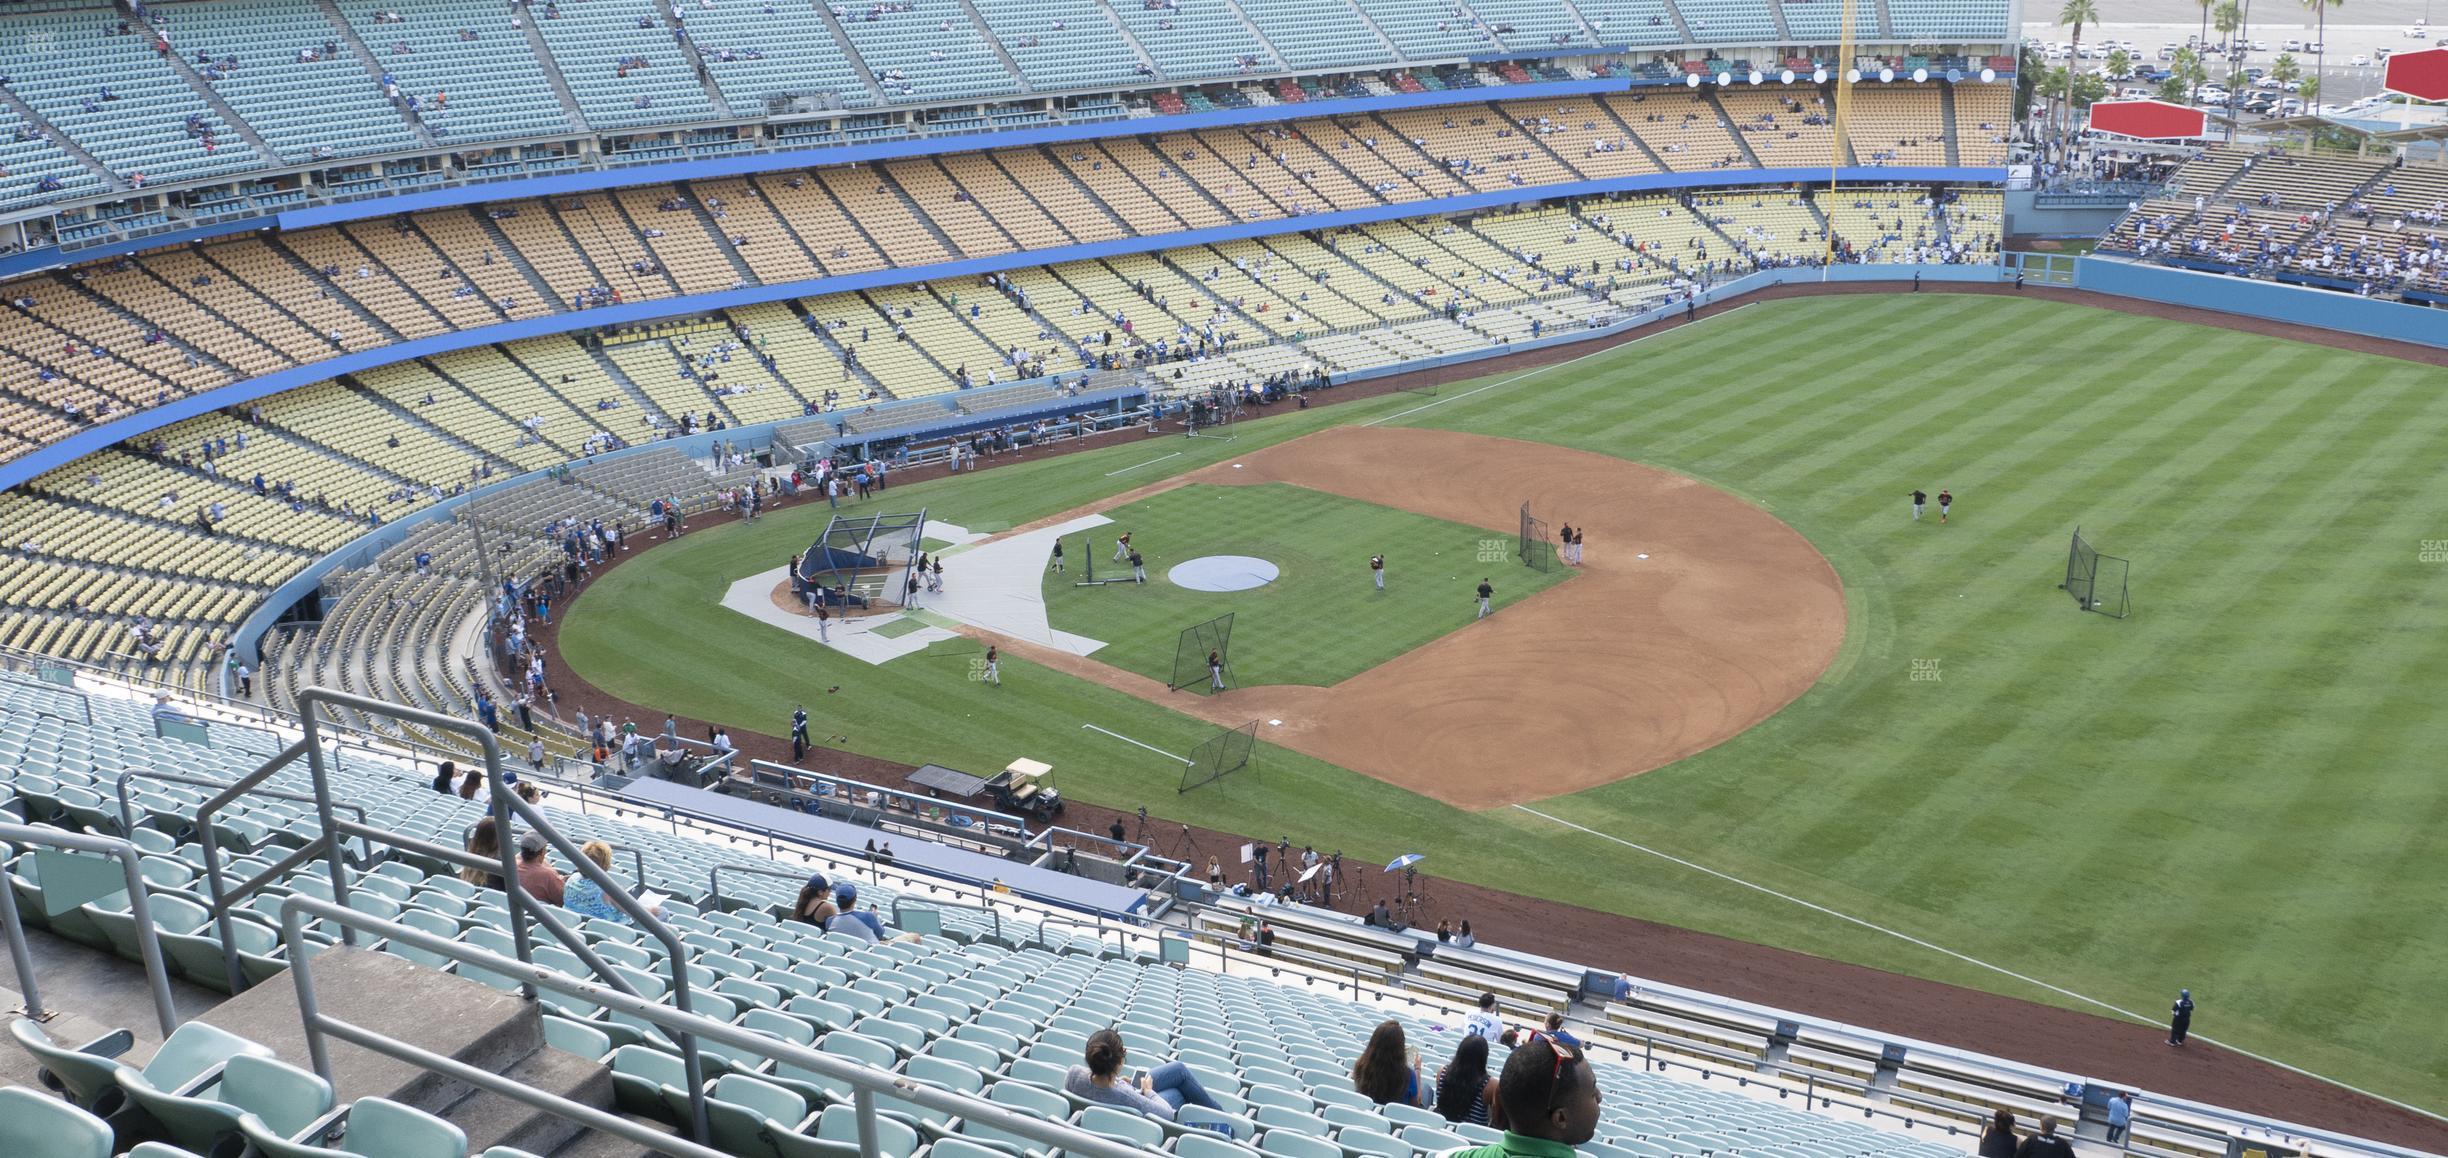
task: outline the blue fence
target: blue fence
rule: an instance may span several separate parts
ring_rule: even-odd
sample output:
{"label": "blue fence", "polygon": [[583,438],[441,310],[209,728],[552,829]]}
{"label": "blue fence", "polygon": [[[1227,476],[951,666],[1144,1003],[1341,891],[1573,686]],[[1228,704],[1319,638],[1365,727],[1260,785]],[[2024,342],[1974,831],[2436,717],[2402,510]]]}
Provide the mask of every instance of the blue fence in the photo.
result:
{"label": "blue fence", "polygon": [[2248,279],[2235,276],[2086,256],[2077,264],[2076,285],[2081,289],[2133,298],[2448,348],[2448,314],[2436,308],[2363,298],[2346,293]]}

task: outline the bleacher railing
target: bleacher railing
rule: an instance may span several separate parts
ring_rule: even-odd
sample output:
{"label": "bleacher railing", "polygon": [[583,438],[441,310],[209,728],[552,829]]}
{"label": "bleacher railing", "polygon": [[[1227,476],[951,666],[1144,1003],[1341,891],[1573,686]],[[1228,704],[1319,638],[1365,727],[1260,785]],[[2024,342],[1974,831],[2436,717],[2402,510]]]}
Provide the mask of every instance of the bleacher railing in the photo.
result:
{"label": "bleacher railing", "polygon": [[[310,686],[297,696],[301,738],[199,806],[194,815],[210,897],[209,911],[222,946],[232,992],[245,989],[231,911],[247,897],[319,856],[326,860],[334,902],[344,907],[349,903],[349,865],[344,850],[349,837],[499,876],[508,904],[514,951],[520,964],[532,963],[534,951],[529,921],[543,928],[615,991],[637,999],[637,988],[591,949],[589,943],[533,897],[520,882],[513,820],[522,821],[589,880],[641,930],[664,947],[672,1004],[684,1014],[692,1008],[685,947],[677,935],[612,875],[597,865],[504,782],[502,753],[495,735],[477,723],[331,689]],[[498,835],[495,859],[338,818],[320,732],[325,725],[318,710],[329,705],[467,736],[481,748],[492,822]],[[302,757],[306,759],[320,831],[316,837],[233,889],[228,883],[212,817]],[[702,1140],[709,1136],[702,1094],[704,1071],[696,1037],[683,1031],[675,1037],[692,1091],[692,1136]],[[350,924],[338,923],[344,943],[353,943]],[[534,988],[522,985],[522,995],[533,998]]]}
{"label": "bleacher railing", "polygon": [[[386,1035],[324,1014],[317,999],[304,927],[310,921],[367,932],[391,942],[519,980],[524,989],[549,991],[651,1024],[678,1041],[702,1041],[803,1069],[851,1087],[861,1158],[883,1158],[878,1129],[878,1098],[886,1096],[1038,1142],[1077,1158],[1139,1158],[1142,1151],[1069,1125],[1017,1112],[983,1098],[962,1095],[745,1028],[613,990],[347,908],[344,904],[294,894],[283,902],[281,936],[288,949],[311,1065],[327,1081],[332,1075],[327,1038],[333,1038],[408,1063],[676,1158],[731,1158],[719,1151],[416,1047]],[[704,1084],[691,1074],[692,1112],[703,1122]]]}
{"label": "bleacher railing", "polygon": [[[165,1039],[175,1031],[180,1020],[150,913],[147,889],[140,866],[140,851],[129,841],[30,825],[0,824],[0,844],[26,849],[38,846],[110,857],[120,863],[140,949],[160,1031]],[[24,1005],[23,1016],[39,1022],[51,1017],[42,1007],[37,980],[13,886],[0,880],[0,926],[4,928]]]}

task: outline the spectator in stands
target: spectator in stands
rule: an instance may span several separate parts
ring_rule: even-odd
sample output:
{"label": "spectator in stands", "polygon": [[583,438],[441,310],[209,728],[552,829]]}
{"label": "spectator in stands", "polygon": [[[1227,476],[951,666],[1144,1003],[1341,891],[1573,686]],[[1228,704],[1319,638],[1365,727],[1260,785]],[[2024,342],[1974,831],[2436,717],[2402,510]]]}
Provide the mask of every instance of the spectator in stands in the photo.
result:
{"label": "spectator in stands", "polygon": [[[486,817],[477,822],[468,839],[466,847],[467,852],[490,863],[497,863],[501,851],[494,818]],[[496,890],[504,888],[502,876],[484,867],[466,866],[461,869],[459,876],[466,883]],[[473,796],[473,790],[470,785],[480,777],[480,772],[470,771],[468,782],[462,784],[461,792],[463,796]]]}
{"label": "spectator in stands", "polygon": [[[574,872],[564,879],[563,906],[583,917],[608,920],[625,924],[632,923],[629,915],[607,897],[603,888],[580,872]],[[604,841],[590,841],[581,846],[580,853],[608,874],[612,868],[612,849]],[[660,916],[660,906],[650,903],[648,909]]]}
{"label": "spectator in stands", "polygon": [[519,842],[519,862],[517,872],[521,887],[539,902],[555,905],[562,904],[564,897],[563,877],[546,862],[547,842],[541,834],[531,830],[522,835]]}
{"label": "spectator in stands", "polygon": [[1487,1073],[1488,1038],[1475,1034],[1466,1034],[1458,1044],[1452,1057],[1437,1075],[1435,1104],[1438,1112],[1449,1122],[1501,1126],[1501,1121],[1491,1122],[1490,1114],[1498,1105],[1498,1082]]}
{"label": "spectator in stands", "polygon": [[1565,1029],[1563,1012],[1559,1010],[1550,1013],[1546,1018],[1544,1024],[1544,1033],[1551,1039],[1569,1047],[1578,1048],[1582,1045],[1575,1036]]}
{"label": "spectator in stands", "polygon": [[2057,1122],[2053,1116],[2043,1116],[2040,1120],[2037,1134],[2023,1140],[2016,1152],[2018,1158],[2074,1158],[2075,1152],[2069,1141],[2057,1134]]}
{"label": "spectator in stands", "polygon": [[1401,1023],[1390,1019],[1379,1024],[1353,1066],[1352,1078],[1356,1091],[1379,1104],[1397,1103],[1414,1106],[1426,1106],[1430,1090],[1421,1079],[1417,1051],[1407,1046]]}
{"label": "spectator in stands", "polygon": [[2010,1110],[1999,1108],[1994,1114],[1981,1136],[1977,1149],[1978,1158],[2016,1158],[2019,1140],[2015,1130],[2015,1117]]}
{"label": "spectator in stands", "polygon": [[1578,1049],[1548,1040],[1542,1035],[1534,1035],[1508,1059],[1498,1084],[1498,1106],[1506,1132],[1500,1143],[1455,1152],[1452,1158],[1564,1158],[1594,1136],[1600,1109],[1598,1085]]}
{"label": "spectator in stands", "polygon": [[2107,1140],[2112,1144],[2122,1144],[2129,1128],[2132,1108],[2132,1094],[2119,1090],[2111,1093],[2107,1106]]}
{"label": "spectator in stands", "polygon": [[458,788],[458,794],[462,799],[473,800],[482,786],[482,773],[480,769],[471,769],[463,775]]}
{"label": "spectator in stands", "polygon": [[1220,1105],[1203,1089],[1196,1076],[1180,1061],[1169,1061],[1139,1072],[1134,1081],[1122,1079],[1122,1068],[1128,1057],[1128,1050],[1117,1031],[1107,1027],[1090,1034],[1084,1049],[1084,1064],[1071,1067],[1065,1079],[1065,1090],[1074,1097],[1171,1121],[1184,1104],[1220,1111]]}
{"label": "spectator in stands", "polygon": [[1453,943],[1454,947],[1458,949],[1469,949],[1476,946],[1476,938],[1472,931],[1471,923],[1467,919],[1459,920],[1458,928]]}
{"label": "spectator in stands", "polygon": [[802,889],[792,909],[792,918],[821,928],[840,911],[834,901],[834,891],[828,879],[822,873],[812,874]]}
{"label": "spectator in stands", "polygon": [[439,764],[432,784],[433,790],[440,794],[447,795],[452,793],[456,776],[455,762],[446,760]]}
{"label": "spectator in stands", "polygon": [[1477,1009],[1465,1018],[1464,1035],[1484,1038],[1492,1041],[1498,1039],[1503,1033],[1502,1018],[1496,1013],[1497,997],[1491,992],[1483,992],[1478,999]]}

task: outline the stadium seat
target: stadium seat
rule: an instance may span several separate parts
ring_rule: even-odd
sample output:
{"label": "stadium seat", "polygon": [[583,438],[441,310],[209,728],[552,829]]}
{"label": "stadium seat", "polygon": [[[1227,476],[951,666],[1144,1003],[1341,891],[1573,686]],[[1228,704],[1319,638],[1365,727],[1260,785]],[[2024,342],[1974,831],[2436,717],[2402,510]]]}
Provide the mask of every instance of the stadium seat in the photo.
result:
{"label": "stadium seat", "polygon": [[335,1146],[324,1147],[290,1139],[252,1112],[240,1118],[240,1129],[261,1158],[334,1158],[338,1155],[358,1155],[364,1158],[465,1158],[467,1137],[456,1125],[408,1106],[378,1097],[361,1098],[347,1108],[343,1121],[322,1123],[313,1133],[326,1135],[334,1124],[344,1130]]}
{"label": "stadium seat", "polygon": [[72,1049],[54,1042],[36,1021],[18,1017],[10,1022],[11,1034],[40,1067],[39,1076],[45,1086],[63,1094],[70,1103],[83,1107],[95,1107],[105,1094],[116,1090],[116,1074],[124,1065],[115,1060],[134,1046],[133,1032],[122,1028]]}
{"label": "stadium seat", "polygon": [[43,1158],[110,1158],[114,1151],[112,1127],[99,1118],[71,1104],[24,1088],[0,1088],[0,1153],[19,1155],[39,1155]]}
{"label": "stadium seat", "polygon": [[252,1114],[261,1117],[270,1130],[284,1138],[297,1136],[333,1107],[331,1086],[316,1075],[260,1055],[242,1054],[229,1058],[215,1083],[191,1096],[160,1090],[139,1071],[121,1071],[117,1080],[134,1105],[161,1126],[173,1142],[200,1153],[211,1151],[220,1141],[239,1131],[241,1117]]}

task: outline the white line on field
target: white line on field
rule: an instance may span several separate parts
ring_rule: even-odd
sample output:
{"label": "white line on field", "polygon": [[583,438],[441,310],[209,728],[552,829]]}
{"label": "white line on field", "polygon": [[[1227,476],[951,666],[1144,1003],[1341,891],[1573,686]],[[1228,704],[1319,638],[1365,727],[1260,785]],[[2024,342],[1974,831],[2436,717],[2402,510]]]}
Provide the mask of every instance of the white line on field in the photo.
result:
{"label": "white line on field", "polygon": [[[2158,1025],[2158,1020],[1875,923],[1736,876],[1731,874],[1516,803],[1515,809],[1565,827],[1779,899],[1822,914],[2116,1014],[2144,1025]],[[2265,1063],[2437,1121],[2448,1121],[2448,1117],[2197,1033],[2191,1037]]]}
{"label": "white line on field", "polygon": [[[1535,376],[1539,374],[1590,359],[1683,327],[1653,330],[1636,338],[1561,362],[1535,368],[1517,375],[1459,394],[1442,398],[1402,412],[1357,424],[1363,427],[1373,426],[1407,417],[1449,402],[1463,399]],[[1725,316],[1758,303],[1745,302],[1721,313],[1697,320],[1703,321]]]}
{"label": "white line on field", "polygon": [[1109,478],[1124,473],[1178,456],[1182,453],[1177,451],[1151,460],[1113,471],[1107,472],[1105,476]]}
{"label": "white line on field", "polygon": [[1083,723],[1083,729],[1093,730],[1149,751],[1166,756],[1187,766],[1192,765],[1194,761],[1093,724]]}

